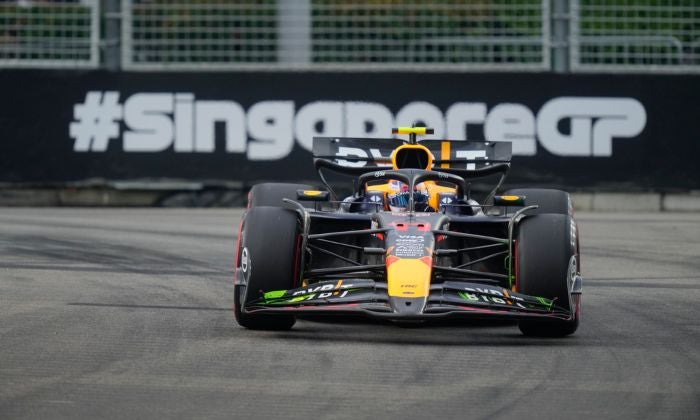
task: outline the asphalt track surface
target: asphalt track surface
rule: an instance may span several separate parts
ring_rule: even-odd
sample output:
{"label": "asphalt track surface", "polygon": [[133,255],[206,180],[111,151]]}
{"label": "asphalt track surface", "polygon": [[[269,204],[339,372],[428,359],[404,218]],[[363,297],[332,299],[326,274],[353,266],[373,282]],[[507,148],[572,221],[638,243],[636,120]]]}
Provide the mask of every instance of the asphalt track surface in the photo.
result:
{"label": "asphalt track surface", "polygon": [[233,320],[231,267],[240,210],[0,209],[0,419],[174,418],[488,418],[700,418],[700,214],[578,214],[583,250],[584,295],[583,322],[577,334],[567,339],[535,339],[522,337],[514,325],[442,325],[404,329],[391,324],[299,322],[291,332],[256,332],[239,328]]}

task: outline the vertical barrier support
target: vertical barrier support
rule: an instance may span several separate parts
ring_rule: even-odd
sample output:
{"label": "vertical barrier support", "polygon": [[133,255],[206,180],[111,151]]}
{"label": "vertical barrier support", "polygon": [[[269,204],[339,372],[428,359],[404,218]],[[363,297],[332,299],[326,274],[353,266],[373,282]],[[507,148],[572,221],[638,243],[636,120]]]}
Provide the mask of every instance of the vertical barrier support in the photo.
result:
{"label": "vertical barrier support", "polygon": [[120,70],[121,58],[120,42],[121,38],[120,21],[121,17],[119,0],[104,0],[105,23],[104,42],[104,66],[107,70],[114,71]]}
{"label": "vertical barrier support", "polygon": [[91,7],[90,14],[90,24],[91,28],[90,35],[90,52],[89,67],[96,68],[100,65],[100,53],[99,49],[100,41],[100,5],[99,0],[86,1],[85,4]]}
{"label": "vertical barrier support", "polygon": [[311,0],[297,0],[293,2],[286,0],[277,0],[277,55],[278,63],[284,65],[290,65],[296,67],[305,67],[310,65],[312,60],[312,41],[311,30],[312,23],[311,12],[312,14]]}
{"label": "vertical barrier support", "polygon": [[552,70],[558,73],[566,73],[570,71],[569,58],[569,22],[570,18],[569,9],[569,0],[552,0],[552,11],[551,15],[552,33],[552,40],[551,44],[552,54]]}
{"label": "vertical barrier support", "polygon": [[579,0],[572,0],[570,7],[569,34],[569,57],[568,61],[569,65],[569,69],[573,72],[579,71],[580,57],[580,7]]}
{"label": "vertical barrier support", "polygon": [[131,0],[121,0],[121,61],[120,63],[123,69],[131,70],[132,65],[133,48],[132,37],[132,7]]}

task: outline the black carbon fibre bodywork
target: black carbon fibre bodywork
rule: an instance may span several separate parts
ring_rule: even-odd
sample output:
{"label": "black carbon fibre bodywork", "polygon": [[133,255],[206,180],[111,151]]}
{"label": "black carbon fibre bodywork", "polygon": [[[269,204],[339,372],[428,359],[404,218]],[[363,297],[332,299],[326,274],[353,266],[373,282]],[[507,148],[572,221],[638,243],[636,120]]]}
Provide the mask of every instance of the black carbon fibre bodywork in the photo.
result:
{"label": "black carbon fibre bodywork", "polygon": [[[235,285],[248,291],[241,312],[245,315],[275,316],[284,314],[357,315],[382,319],[415,321],[446,318],[490,318],[522,320],[534,332],[541,321],[577,324],[580,307],[581,281],[577,228],[569,205],[555,221],[570,231],[560,233],[553,246],[567,246],[566,259],[551,276],[540,270],[527,272],[528,290],[543,291],[542,296],[523,293],[519,286],[518,245],[521,223],[533,216],[544,223],[531,224],[539,235],[549,216],[537,214],[537,203],[527,203],[525,196],[493,196],[509,168],[510,148],[502,145],[487,144],[479,146],[488,162],[467,160],[464,168],[449,167],[455,160],[444,141],[430,146],[435,150],[442,144],[443,159],[438,160],[440,168],[419,169],[415,167],[387,169],[373,161],[376,170],[359,172],[356,164],[345,172],[357,176],[354,194],[343,200],[323,201],[334,195],[316,191],[298,191],[294,198],[281,198],[280,205],[287,211],[296,213],[298,238],[295,253],[294,286],[283,290],[249,289],[247,279],[252,270],[236,269]],[[367,186],[379,182],[397,182],[406,186],[408,199],[406,209],[390,211],[384,193],[369,193]],[[465,178],[501,172],[501,178],[484,205],[476,202],[469,196],[469,184]],[[317,155],[316,166],[320,169],[345,170],[339,160],[331,158],[337,143],[344,139],[322,139],[317,142],[327,155]],[[427,209],[419,211],[415,191],[427,181],[436,186],[450,185]],[[425,155],[412,160],[417,167],[432,160],[432,156]],[[531,277],[534,272],[545,273],[545,286]],[[428,149],[413,145],[402,150],[429,153]],[[557,284],[550,295],[547,283]],[[300,202],[305,196],[314,203]]]}

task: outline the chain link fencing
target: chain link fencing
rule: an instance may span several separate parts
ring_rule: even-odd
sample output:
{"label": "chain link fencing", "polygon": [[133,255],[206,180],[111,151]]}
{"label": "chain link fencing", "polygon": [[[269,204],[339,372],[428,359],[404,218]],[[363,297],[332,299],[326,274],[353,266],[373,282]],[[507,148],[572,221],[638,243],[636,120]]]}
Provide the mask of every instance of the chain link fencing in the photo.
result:
{"label": "chain link fencing", "polygon": [[266,65],[277,66],[277,31],[276,0],[241,0],[233,1],[211,0],[204,1],[190,0],[157,1],[145,0],[123,0],[122,5],[122,65],[127,70],[157,70],[234,69],[241,67],[260,67]]}
{"label": "chain link fencing", "polygon": [[94,68],[99,66],[100,26],[100,9],[99,0],[89,0],[75,1],[65,0],[43,1],[26,1],[0,2],[0,67],[67,68]]}
{"label": "chain link fencing", "polygon": [[549,0],[533,0],[513,1],[503,0],[477,1],[455,0],[364,1],[348,2],[341,0],[313,0],[312,5],[312,28],[313,64],[317,66],[353,69],[398,69],[431,70],[547,70],[549,66],[549,50],[546,45],[549,34]]}
{"label": "chain link fencing", "polygon": [[[134,71],[278,70],[345,71],[531,71],[617,72],[700,72],[700,0],[239,0],[102,0],[103,11],[98,0],[0,1],[0,67],[95,68],[115,57],[118,68]],[[114,33],[109,25],[101,32],[101,23],[122,21]]]}
{"label": "chain link fencing", "polygon": [[262,1],[246,0],[231,2],[210,0],[161,2],[144,0],[124,0],[123,61],[125,67],[132,70],[213,68],[270,70],[291,68],[315,70],[333,69],[346,70],[458,70],[469,69],[546,70],[549,66],[549,54],[546,44],[548,33],[548,0],[522,0],[514,3],[507,0],[472,1],[464,0],[363,0],[359,1],[331,0]]}
{"label": "chain link fencing", "polygon": [[573,0],[571,10],[571,67],[572,71],[651,72],[657,71],[670,72],[700,72],[700,0]]}

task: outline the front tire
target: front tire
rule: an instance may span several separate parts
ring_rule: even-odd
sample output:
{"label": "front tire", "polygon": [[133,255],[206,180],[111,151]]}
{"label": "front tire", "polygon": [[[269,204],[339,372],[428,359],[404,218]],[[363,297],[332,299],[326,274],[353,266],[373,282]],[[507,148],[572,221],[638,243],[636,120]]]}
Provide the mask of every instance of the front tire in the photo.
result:
{"label": "front tire", "polygon": [[245,284],[236,284],[234,292],[234,314],[237,322],[245,328],[267,330],[288,330],[295,324],[295,317],[291,315],[249,314],[243,312],[243,308],[252,301],[263,296],[264,292],[293,289],[295,282],[294,276],[297,271],[297,239],[299,230],[296,212],[283,208],[266,206],[250,208],[244,218],[238,257],[239,264],[236,268],[245,278]]}
{"label": "front tire", "polygon": [[[248,201],[248,207],[250,208],[267,206],[282,207],[284,198],[297,201],[297,190],[311,190],[316,188],[306,184],[278,183],[261,183],[253,186],[249,192]],[[301,202],[304,207],[313,208],[313,203],[307,202]]]}
{"label": "front tire", "polygon": [[554,300],[554,304],[570,311],[572,320],[524,320],[519,322],[519,327],[522,333],[528,336],[553,337],[560,337],[573,334],[579,326],[579,295],[574,299],[570,299],[573,276],[577,275],[577,251],[575,241],[575,224],[570,216],[558,214],[542,214],[524,218],[519,224],[517,248],[517,291],[524,294],[542,297]]}
{"label": "front tire", "polygon": [[573,205],[569,193],[561,190],[552,189],[530,188],[522,188],[520,189],[512,189],[507,191],[502,195],[511,195],[526,196],[525,201],[526,205],[538,205],[537,209],[528,210],[526,214],[552,214],[573,215]]}

